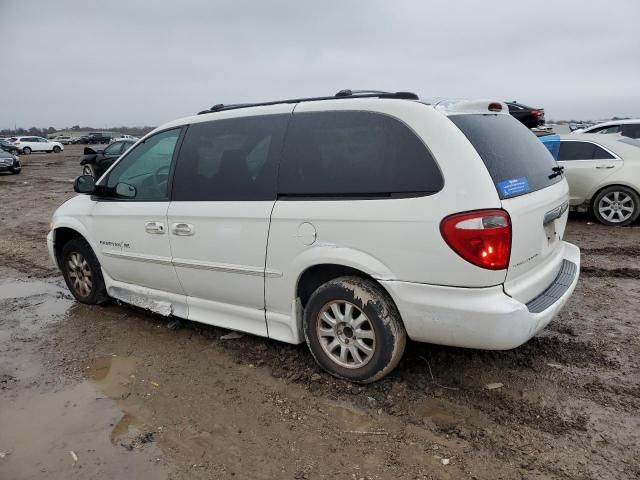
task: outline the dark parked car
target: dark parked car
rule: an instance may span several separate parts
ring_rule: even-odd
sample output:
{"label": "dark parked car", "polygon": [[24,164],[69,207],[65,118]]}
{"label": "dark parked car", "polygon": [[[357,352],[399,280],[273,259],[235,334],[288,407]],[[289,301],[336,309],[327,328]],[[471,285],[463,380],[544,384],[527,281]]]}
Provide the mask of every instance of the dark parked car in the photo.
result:
{"label": "dark parked car", "polygon": [[544,109],[538,108],[534,108],[512,101],[514,102],[505,102],[508,106],[511,115],[522,123],[528,128],[534,128],[545,124],[545,120],[544,113]]}
{"label": "dark parked car", "polygon": [[9,172],[13,174],[19,174],[21,170],[21,166],[18,157],[10,153],[0,150],[0,172]]}
{"label": "dark parked car", "polygon": [[87,139],[87,143],[90,144],[107,144],[111,142],[111,138],[110,136],[103,133],[95,133],[93,132],[88,135]]}
{"label": "dark parked car", "polygon": [[83,175],[93,175],[97,179],[111,166],[118,157],[129,149],[135,142],[131,140],[116,141],[103,149],[95,150],[90,147],[85,147],[83,156],[80,163],[83,167]]}
{"label": "dark parked car", "polygon": [[17,155],[19,154],[19,150],[11,143],[5,140],[0,140],[0,151],[8,152],[9,153],[13,155]]}

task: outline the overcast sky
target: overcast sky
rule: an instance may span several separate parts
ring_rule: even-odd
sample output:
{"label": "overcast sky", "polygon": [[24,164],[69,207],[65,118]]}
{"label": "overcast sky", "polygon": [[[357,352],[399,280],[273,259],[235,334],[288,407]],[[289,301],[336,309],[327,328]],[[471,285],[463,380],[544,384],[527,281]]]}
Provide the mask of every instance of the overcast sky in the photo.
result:
{"label": "overcast sky", "polygon": [[616,115],[640,117],[640,0],[527,2],[510,0],[386,1],[259,1],[135,1],[58,1],[0,0],[2,71],[0,78],[0,128],[90,125],[98,128],[119,125],[157,125],[219,103],[234,103],[331,94],[345,87],[413,91],[424,97],[443,96],[517,100],[528,105],[545,108],[547,119],[600,118]]}

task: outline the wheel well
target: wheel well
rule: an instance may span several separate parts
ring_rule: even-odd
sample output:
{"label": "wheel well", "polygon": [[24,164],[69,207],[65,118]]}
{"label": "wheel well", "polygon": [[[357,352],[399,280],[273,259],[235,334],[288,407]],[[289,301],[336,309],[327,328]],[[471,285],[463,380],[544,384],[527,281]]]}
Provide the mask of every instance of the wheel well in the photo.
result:
{"label": "wheel well", "polygon": [[55,230],[54,235],[54,249],[55,255],[59,265],[61,264],[61,255],[65,244],[69,241],[76,238],[83,238],[82,235],[75,230],[65,227],[60,227]]}
{"label": "wheel well", "polygon": [[296,296],[299,297],[302,305],[304,307],[315,290],[323,284],[335,278],[346,276],[354,276],[369,279],[376,281],[373,277],[366,273],[354,268],[336,264],[323,264],[310,267],[301,274],[297,285]]}

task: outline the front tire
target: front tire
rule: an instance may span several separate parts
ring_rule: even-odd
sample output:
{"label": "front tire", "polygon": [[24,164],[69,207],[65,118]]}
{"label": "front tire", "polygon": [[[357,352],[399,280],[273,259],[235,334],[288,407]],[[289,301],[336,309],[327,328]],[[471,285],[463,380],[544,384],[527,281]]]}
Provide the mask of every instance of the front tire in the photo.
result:
{"label": "front tire", "polygon": [[406,343],[406,333],[396,306],[381,286],[372,280],[355,277],[340,277],[323,284],[311,295],[304,312],[304,332],[306,341],[313,356],[319,365],[328,372],[337,377],[360,383],[370,383],[382,378],[395,368],[401,359]]}
{"label": "front tire", "polygon": [[87,164],[83,166],[83,172],[82,170],[83,175],[89,175],[94,177],[95,179],[95,169],[94,165],[90,164]]}
{"label": "front tire", "polygon": [[22,152],[24,153],[22,154],[28,155],[32,153],[32,151],[30,147],[24,147]]}
{"label": "front tire", "polygon": [[60,153],[61,149],[60,147],[56,146],[54,146],[53,149],[53,153]]}
{"label": "front tire", "polygon": [[107,301],[108,297],[100,265],[96,257],[88,243],[83,238],[78,238],[68,241],[63,247],[60,259],[60,263],[65,281],[69,289],[73,295],[80,303],[91,304],[100,304]]}
{"label": "front tire", "polygon": [[604,189],[596,195],[592,207],[593,212],[596,218],[600,223],[611,226],[625,226],[634,222],[640,214],[640,196],[633,190],[627,187],[621,186],[612,186]]}

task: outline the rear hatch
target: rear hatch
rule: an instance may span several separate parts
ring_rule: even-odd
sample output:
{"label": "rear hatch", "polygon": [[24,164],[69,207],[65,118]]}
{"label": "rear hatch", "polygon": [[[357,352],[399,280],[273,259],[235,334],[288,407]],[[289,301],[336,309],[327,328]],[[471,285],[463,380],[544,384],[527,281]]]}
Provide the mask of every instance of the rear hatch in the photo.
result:
{"label": "rear hatch", "polygon": [[510,214],[512,229],[512,243],[510,259],[504,285],[505,292],[525,304],[536,297],[552,283],[559,271],[563,260],[563,239],[568,215],[568,186],[563,176],[557,172],[558,166],[549,151],[535,135],[509,115],[498,113],[494,114],[462,114],[449,116],[450,120],[462,131],[481,157],[494,182],[504,210]]}

